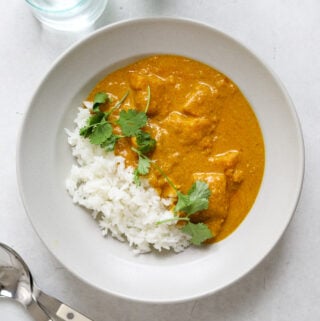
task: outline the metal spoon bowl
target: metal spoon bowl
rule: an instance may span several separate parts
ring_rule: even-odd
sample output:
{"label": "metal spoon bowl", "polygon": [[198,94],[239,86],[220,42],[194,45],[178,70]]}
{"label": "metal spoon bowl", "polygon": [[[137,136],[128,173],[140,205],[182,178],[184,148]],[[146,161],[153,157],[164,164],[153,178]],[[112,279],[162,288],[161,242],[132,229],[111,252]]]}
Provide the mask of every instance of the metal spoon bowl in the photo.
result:
{"label": "metal spoon bowl", "polygon": [[8,298],[16,300],[26,308],[36,321],[54,321],[58,320],[69,321],[93,321],[88,318],[77,311],[41,291],[34,282],[32,275],[28,267],[20,255],[7,245],[0,243],[0,298]]}
{"label": "metal spoon bowl", "polygon": [[15,300],[22,304],[26,308],[36,321],[47,321],[51,318],[40,308],[32,294],[33,292],[33,280],[30,271],[25,263],[22,259],[13,249],[2,243],[0,243],[0,297],[10,298]]}

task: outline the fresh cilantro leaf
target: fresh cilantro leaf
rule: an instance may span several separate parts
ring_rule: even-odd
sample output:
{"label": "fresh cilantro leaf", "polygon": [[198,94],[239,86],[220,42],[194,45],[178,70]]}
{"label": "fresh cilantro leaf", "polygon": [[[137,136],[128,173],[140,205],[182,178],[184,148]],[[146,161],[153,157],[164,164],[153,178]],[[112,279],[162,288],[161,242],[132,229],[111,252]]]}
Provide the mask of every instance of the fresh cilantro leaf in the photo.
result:
{"label": "fresh cilantro leaf", "polygon": [[178,200],[176,205],[174,209],[174,212],[186,211],[185,210],[190,204],[190,199],[189,195],[186,195],[182,193],[179,191],[177,191]]}
{"label": "fresh cilantro leaf", "polygon": [[189,196],[191,201],[204,198],[207,199],[210,197],[211,193],[210,188],[209,190],[208,184],[203,181],[201,181],[197,180],[192,186],[188,193]]}
{"label": "fresh cilantro leaf", "polygon": [[147,122],[147,116],[145,112],[141,112],[131,109],[127,110],[129,111],[121,110],[119,118],[117,122],[119,125],[122,131],[123,135],[127,137],[131,137],[136,135],[139,133],[140,129],[141,128],[145,126]]}
{"label": "fresh cilantro leaf", "polygon": [[86,138],[91,135],[92,131],[92,128],[94,127],[90,126],[85,126],[81,128],[80,129],[79,134],[81,135],[79,136],[84,136]]}
{"label": "fresh cilantro leaf", "polygon": [[179,191],[177,192],[178,200],[174,210],[176,212],[184,211],[187,215],[191,215],[195,213],[208,208],[209,202],[209,198],[211,194],[207,184],[201,181],[196,181],[192,186],[187,195],[184,194]]}
{"label": "fresh cilantro leaf", "polygon": [[139,155],[138,165],[137,170],[140,175],[145,175],[149,173],[150,165],[150,159],[146,157]]}
{"label": "fresh cilantro leaf", "polygon": [[148,174],[150,169],[151,161],[148,157],[142,154],[137,150],[133,148],[131,149],[136,152],[138,155],[138,165],[136,169],[134,171],[134,181],[137,186],[141,185],[140,184],[140,175],[144,175]]}
{"label": "fresh cilantro leaf", "polygon": [[89,138],[91,143],[94,144],[99,145],[105,142],[112,134],[112,127],[110,123],[106,122],[102,122],[102,123],[97,124],[93,129],[91,134]]}
{"label": "fresh cilantro leaf", "polygon": [[134,183],[138,186],[142,185],[141,184],[139,173],[138,169],[136,168],[134,171]]}
{"label": "fresh cilantro leaf", "polygon": [[191,215],[197,212],[208,209],[208,205],[209,203],[208,199],[207,199],[201,198],[203,199],[199,199],[192,201],[190,201],[190,203],[187,209],[186,208],[186,213],[189,215]]}
{"label": "fresh cilantro leaf", "polygon": [[100,92],[95,95],[93,103],[95,104],[97,103],[101,104],[106,102],[110,100],[109,99],[108,95],[104,92]]}
{"label": "fresh cilantro leaf", "polygon": [[213,237],[213,235],[207,225],[203,223],[199,223],[195,224],[189,221],[188,221],[184,227],[182,229],[183,232],[192,236],[191,240],[190,240],[192,244],[197,245],[201,245],[202,242]]}
{"label": "fresh cilantro leaf", "polygon": [[115,145],[117,141],[119,138],[119,136],[113,134],[105,140],[101,145],[102,148],[105,148],[106,151],[114,151]]}
{"label": "fresh cilantro leaf", "polygon": [[94,114],[88,118],[87,123],[89,126],[94,125],[101,122],[102,121],[104,117],[104,113],[102,112],[98,112]]}
{"label": "fresh cilantro leaf", "polygon": [[152,138],[150,134],[146,132],[140,130],[136,136],[136,139],[138,147],[138,149],[141,153],[146,154],[154,150],[156,145],[156,140]]}
{"label": "fresh cilantro leaf", "polygon": [[87,119],[87,125],[81,128],[79,133],[80,135],[85,137],[86,138],[91,135],[93,130],[93,126],[101,122],[104,116],[105,115],[101,112],[99,112],[94,114]]}
{"label": "fresh cilantro leaf", "polygon": [[105,103],[110,101],[110,99],[108,95],[104,92],[100,92],[95,95],[93,103],[93,107],[92,108],[94,112],[99,111],[99,108],[101,104]]}

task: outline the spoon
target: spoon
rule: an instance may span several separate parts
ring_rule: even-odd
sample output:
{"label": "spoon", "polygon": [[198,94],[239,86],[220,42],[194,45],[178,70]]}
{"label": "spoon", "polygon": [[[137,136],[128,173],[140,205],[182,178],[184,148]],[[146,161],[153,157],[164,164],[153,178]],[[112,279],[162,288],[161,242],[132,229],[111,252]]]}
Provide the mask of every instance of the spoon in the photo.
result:
{"label": "spoon", "polygon": [[37,321],[54,321],[58,320],[69,321],[93,321],[55,298],[54,298],[41,291],[34,282],[32,275],[28,267],[22,258],[10,247],[0,242],[0,298],[3,297],[13,299],[22,304],[33,317]]}

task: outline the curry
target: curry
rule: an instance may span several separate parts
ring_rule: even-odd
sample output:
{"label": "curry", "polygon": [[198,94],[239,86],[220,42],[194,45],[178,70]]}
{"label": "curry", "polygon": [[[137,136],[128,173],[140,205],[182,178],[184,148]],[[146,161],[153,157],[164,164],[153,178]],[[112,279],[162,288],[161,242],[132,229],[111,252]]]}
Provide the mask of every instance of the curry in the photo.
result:
{"label": "curry", "polygon": [[[264,168],[264,146],[262,134],[256,117],[248,102],[239,89],[230,79],[220,72],[200,62],[180,56],[160,55],[146,58],[112,73],[98,83],[87,99],[92,100],[95,94],[102,91],[108,92],[110,96],[119,99],[129,88],[130,94],[121,108],[144,111],[148,97],[148,85],[152,94],[148,111],[148,123],[145,128],[156,140],[156,148],[150,156],[182,192],[186,193],[189,187],[197,180],[206,182],[211,192],[209,208],[192,216],[192,222],[205,222],[215,236],[210,242],[220,241],[234,231],[245,217],[254,203],[262,180]],[[151,167],[148,177],[150,184],[165,198],[176,197],[175,192],[158,170]],[[127,166],[137,166],[137,154],[130,148],[136,144],[132,138],[119,139],[115,147],[115,154],[124,156]],[[119,111],[111,117],[117,118]]]}

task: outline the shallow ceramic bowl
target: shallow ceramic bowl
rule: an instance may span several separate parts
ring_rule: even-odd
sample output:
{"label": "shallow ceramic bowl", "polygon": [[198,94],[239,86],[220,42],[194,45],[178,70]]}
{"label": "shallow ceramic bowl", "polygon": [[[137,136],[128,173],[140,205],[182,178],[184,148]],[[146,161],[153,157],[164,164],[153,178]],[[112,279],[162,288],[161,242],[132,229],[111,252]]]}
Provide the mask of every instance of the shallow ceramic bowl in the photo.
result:
{"label": "shallow ceramic bowl", "polygon": [[[304,165],[303,143],[298,120],[293,106],[283,87],[273,73],[251,52],[232,38],[208,26],[187,20],[160,18],[153,18],[116,23],[96,32],[70,49],[58,59],[41,83],[34,95],[23,124],[18,150],[17,165],[20,190],[27,213],[35,229],[47,247],[64,266],[85,282],[106,292],[130,299],[146,302],[174,302],[193,299],[216,292],[244,276],[258,264],[273,248],[285,230],[294,212],[302,184]],[[84,209],[74,205],[65,188],[65,181],[73,161],[63,128],[71,128],[79,105],[96,83],[108,73],[137,59],[151,54],[173,54],[187,56],[217,68],[232,79],[240,88],[251,104],[260,123],[265,142],[266,160],[265,172],[261,188],[255,203],[247,217],[234,233],[224,240],[207,248],[191,247],[181,254],[151,254],[135,256],[127,245],[110,238],[103,238],[96,224]]]}

